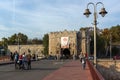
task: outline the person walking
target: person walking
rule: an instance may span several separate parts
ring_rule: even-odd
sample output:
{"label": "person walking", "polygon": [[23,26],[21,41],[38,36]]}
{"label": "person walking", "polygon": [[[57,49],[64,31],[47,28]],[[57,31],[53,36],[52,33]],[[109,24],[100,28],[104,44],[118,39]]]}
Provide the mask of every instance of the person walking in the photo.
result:
{"label": "person walking", "polygon": [[73,60],[76,60],[76,56],[74,52],[73,56]]}
{"label": "person walking", "polygon": [[79,56],[80,61],[82,64],[83,53],[81,52]]}
{"label": "person walking", "polygon": [[22,63],[23,69],[26,69],[27,67],[27,60],[25,52],[22,54]]}
{"label": "person walking", "polygon": [[28,70],[31,69],[31,54],[27,54],[26,58],[27,56],[27,68]]}
{"label": "person walking", "polygon": [[22,63],[23,65],[22,61],[23,57],[21,53],[19,56],[19,69],[22,69],[23,67],[23,66]]}
{"label": "person walking", "polygon": [[18,69],[18,63],[19,55],[17,51],[15,51],[14,56],[14,57],[15,69]]}
{"label": "person walking", "polygon": [[10,60],[13,61],[14,61],[14,57],[12,52],[10,52]]}
{"label": "person walking", "polygon": [[86,66],[86,60],[85,56],[83,57],[82,58],[82,69],[84,70]]}

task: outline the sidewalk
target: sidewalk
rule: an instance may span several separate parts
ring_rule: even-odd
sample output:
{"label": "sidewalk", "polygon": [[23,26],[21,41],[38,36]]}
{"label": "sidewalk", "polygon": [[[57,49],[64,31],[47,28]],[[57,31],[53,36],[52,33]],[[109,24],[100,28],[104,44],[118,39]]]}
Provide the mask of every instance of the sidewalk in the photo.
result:
{"label": "sidewalk", "polygon": [[15,62],[13,61],[0,61],[0,65],[12,64]]}
{"label": "sidewalk", "polygon": [[84,70],[83,71],[82,66],[79,60],[75,60],[77,61],[72,61],[66,64],[62,67],[54,72],[45,77],[43,80],[93,80],[92,77],[92,76],[89,69],[88,65],[86,65],[86,69]]}

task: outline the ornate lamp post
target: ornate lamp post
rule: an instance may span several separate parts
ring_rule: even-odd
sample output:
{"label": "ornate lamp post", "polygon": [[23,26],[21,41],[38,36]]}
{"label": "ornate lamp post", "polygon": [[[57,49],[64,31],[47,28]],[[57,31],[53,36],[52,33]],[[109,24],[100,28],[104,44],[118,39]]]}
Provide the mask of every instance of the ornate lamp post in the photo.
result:
{"label": "ornate lamp post", "polygon": [[98,13],[101,14],[102,17],[106,16],[104,15],[108,13],[107,12],[104,7],[104,4],[102,2],[98,2],[95,4],[91,2],[87,4],[87,9],[85,11],[84,15],[86,15],[86,17],[90,17],[89,16],[91,13],[88,8],[88,7],[90,4],[94,6],[94,23],[93,21],[94,29],[94,63],[96,67],[97,58],[96,60],[96,34],[97,20],[97,9],[96,9],[98,4],[102,4],[102,7],[100,12]]}
{"label": "ornate lamp post", "polygon": [[110,33],[110,60],[112,57],[112,35],[111,34],[113,33]]}
{"label": "ornate lamp post", "polygon": [[17,34],[17,38],[18,44],[17,42],[18,46],[18,52],[20,55],[20,39],[19,34]]}

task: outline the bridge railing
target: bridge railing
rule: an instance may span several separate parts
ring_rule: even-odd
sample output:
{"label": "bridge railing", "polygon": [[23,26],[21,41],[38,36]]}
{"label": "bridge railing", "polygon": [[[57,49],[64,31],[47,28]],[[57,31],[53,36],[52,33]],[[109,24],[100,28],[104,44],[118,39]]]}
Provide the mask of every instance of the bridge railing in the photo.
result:
{"label": "bridge railing", "polygon": [[10,61],[10,56],[0,56],[0,61]]}
{"label": "bridge railing", "polygon": [[87,60],[87,63],[90,69],[90,70],[93,80],[105,80],[101,74],[100,75],[100,71],[99,73],[98,71],[94,66],[91,61]]}

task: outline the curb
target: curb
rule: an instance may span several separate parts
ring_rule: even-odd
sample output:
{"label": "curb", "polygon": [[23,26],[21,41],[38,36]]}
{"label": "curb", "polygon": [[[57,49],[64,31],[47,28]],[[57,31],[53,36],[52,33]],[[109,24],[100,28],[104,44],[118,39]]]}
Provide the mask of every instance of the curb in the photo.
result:
{"label": "curb", "polygon": [[10,62],[2,62],[1,61],[0,66],[2,65],[13,64],[15,62],[12,61]]}
{"label": "curb", "polygon": [[[0,67],[2,65],[13,64],[14,64],[14,61],[9,61],[7,62],[0,62]],[[37,60],[31,60],[32,62]]]}

